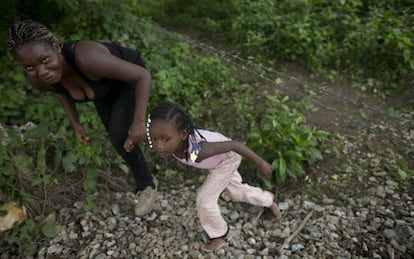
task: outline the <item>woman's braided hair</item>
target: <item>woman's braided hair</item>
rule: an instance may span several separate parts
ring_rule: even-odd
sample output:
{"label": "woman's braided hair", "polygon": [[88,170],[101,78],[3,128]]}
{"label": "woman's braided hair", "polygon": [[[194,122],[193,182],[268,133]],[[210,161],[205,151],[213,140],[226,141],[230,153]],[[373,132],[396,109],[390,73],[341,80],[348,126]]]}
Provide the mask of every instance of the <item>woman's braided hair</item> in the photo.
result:
{"label": "woman's braided hair", "polygon": [[15,55],[15,50],[19,47],[26,44],[39,43],[45,43],[52,46],[55,42],[60,46],[62,46],[63,40],[59,37],[53,34],[47,27],[40,23],[32,20],[25,20],[14,24],[8,28],[8,40],[7,42],[9,51],[13,55]]}

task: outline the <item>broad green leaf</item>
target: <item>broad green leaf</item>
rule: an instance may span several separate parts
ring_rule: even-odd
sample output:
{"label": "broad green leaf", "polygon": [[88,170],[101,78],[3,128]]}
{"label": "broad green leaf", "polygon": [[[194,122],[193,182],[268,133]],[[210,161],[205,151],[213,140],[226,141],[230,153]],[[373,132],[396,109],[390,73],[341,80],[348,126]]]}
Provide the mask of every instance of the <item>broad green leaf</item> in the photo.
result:
{"label": "broad green leaf", "polygon": [[46,151],[43,141],[42,143],[39,150],[38,151],[36,162],[36,168],[41,174],[45,173],[46,169]]}
{"label": "broad green leaf", "polygon": [[75,154],[70,152],[63,156],[62,163],[62,165],[66,173],[67,172],[74,172],[76,168],[76,164],[77,158]]}
{"label": "broad green leaf", "polygon": [[27,167],[31,165],[32,165],[33,161],[33,158],[31,157],[24,156],[22,157],[21,157],[16,161],[18,165],[23,167]]}
{"label": "broad green leaf", "polygon": [[402,180],[404,181],[405,180],[409,177],[408,176],[407,172],[403,170],[400,168],[398,168],[397,171],[398,177]]}
{"label": "broad green leaf", "polygon": [[51,219],[52,220],[46,220],[42,228],[42,232],[46,237],[51,238],[55,237],[58,233],[58,227],[55,221]]}

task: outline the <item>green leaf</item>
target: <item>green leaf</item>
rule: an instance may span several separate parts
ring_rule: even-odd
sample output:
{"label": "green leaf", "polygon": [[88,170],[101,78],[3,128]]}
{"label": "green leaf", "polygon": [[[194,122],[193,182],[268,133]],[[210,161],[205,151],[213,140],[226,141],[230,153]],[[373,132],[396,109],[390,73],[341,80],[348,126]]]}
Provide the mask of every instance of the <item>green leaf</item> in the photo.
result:
{"label": "green leaf", "polygon": [[62,161],[62,165],[66,173],[67,172],[74,172],[76,168],[76,162],[77,158],[75,154],[70,152],[63,157]]}
{"label": "green leaf", "polygon": [[55,151],[55,153],[53,161],[54,161],[54,166],[56,170],[61,163],[62,161],[62,153],[63,153],[61,148],[59,147],[57,147]]}
{"label": "green leaf", "polygon": [[43,182],[42,177],[41,178],[40,176],[35,178],[31,181],[31,185],[33,186],[37,186],[41,184]]}
{"label": "green leaf", "polygon": [[41,172],[42,174],[45,173],[46,169],[46,151],[43,141],[41,145],[41,146],[38,152],[36,161],[37,167],[36,165],[37,170]]}
{"label": "green leaf", "polygon": [[86,197],[86,205],[85,203],[84,208],[87,212],[88,211],[94,210],[97,207],[95,203],[95,199],[94,199],[93,195],[89,194]]}
{"label": "green leaf", "polygon": [[44,222],[44,224],[42,228],[42,232],[46,237],[51,238],[55,237],[58,233],[58,227],[56,223],[53,219],[49,219]]}
{"label": "green leaf", "polygon": [[397,169],[398,178],[404,181],[405,180],[409,177],[408,176],[407,172],[403,170],[400,168]]}
{"label": "green leaf", "polygon": [[11,163],[7,163],[1,166],[1,168],[0,175],[9,176],[14,176],[16,171],[15,172],[15,168]]}
{"label": "green leaf", "polygon": [[284,81],[280,78],[278,78],[275,80],[276,84],[282,84],[283,82]]}
{"label": "green leaf", "polygon": [[87,171],[87,179],[96,179],[98,177],[98,173],[96,169],[94,168],[89,168]]}
{"label": "green leaf", "polygon": [[32,165],[33,161],[33,158],[32,157],[28,157],[24,156],[25,157],[21,157],[16,161],[19,166],[23,167],[27,167],[31,165]]}
{"label": "green leaf", "polygon": [[83,183],[83,190],[86,191],[90,191],[95,189],[96,185],[96,181],[91,179],[85,179]]}
{"label": "green leaf", "polygon": [[8,214],[7,210],[0,210],[0,217],[2,217]]}
{"label": "green leaf", "polygon": [[263,179],[264,184],[267,189],[271,189],[273,186],[272,181],[264,178]]}

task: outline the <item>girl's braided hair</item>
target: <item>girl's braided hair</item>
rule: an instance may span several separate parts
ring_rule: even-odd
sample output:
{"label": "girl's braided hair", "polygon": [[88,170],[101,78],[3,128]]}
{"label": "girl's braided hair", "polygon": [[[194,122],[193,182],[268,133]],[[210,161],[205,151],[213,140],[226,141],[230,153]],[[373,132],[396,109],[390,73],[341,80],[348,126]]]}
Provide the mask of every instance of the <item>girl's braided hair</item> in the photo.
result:
{"label": "girl's braided hair", "polygon": [[[205,138],[199,133],[189,115],[178,105],[174,103],[170,102],[163,102],[153,109],[150,114],[148,118],[147,127],[147,133],[148,141],[151,148],[152,146],[152,142],[150,138],[149,131],[150,122],[155,120],[160,119],[166,120],[174,123],[178,131],[185,131],[188,133],[188,137],[194,146],[199,146],[196,142],[196,133],[203,139]],[[187,147],[185,150],[185,155],[187,162],[189,158],[189,155],[187,151],[188,147],[188,141],[187,143]]]}
{"label": "girl's braided hair", "polygon": [[178,131],[185,131],[189,134],[194,133],[195,126],[189,115],[178,105],[174,103],[170,102],[163,102],[153,109],[149,116],[151,121],[158,119],[162,119],[173,122],[177,128]]}
{"label": "girl's braided hair", "polygon": [[39,43],[45,43],[51,45],[51,46],[55,43],[62,47],[63,40],[59,37],[53,34],[47,27],[40,23],[32,20],[25,20],[14,24],[8,28],[8,37],[7,42],[9,51],[13,55],[15,55],[15,50],[19,47],[26,44]]}

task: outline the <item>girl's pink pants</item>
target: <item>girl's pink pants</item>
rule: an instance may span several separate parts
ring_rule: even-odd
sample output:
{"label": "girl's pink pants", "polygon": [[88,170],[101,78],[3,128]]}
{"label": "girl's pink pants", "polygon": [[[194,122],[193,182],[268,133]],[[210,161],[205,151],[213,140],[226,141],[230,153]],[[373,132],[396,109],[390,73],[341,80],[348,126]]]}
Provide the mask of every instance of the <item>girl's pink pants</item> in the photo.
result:
{"label": "girl's pink pants", "polygon": [[220,237],[226,234],[228,229],[227,224],[221,214],[218,202],[219,197],[225,189],[229,192],[232,200],[247,203],[258,206],[269,207],[272,205],[274,197],[272,193],[265,191],[260,188],[255,187],[242,183],[242,178],[238,170],[241,160],[241,156],[234,152],[230,152],[228,158],[219,164],[219,166],[211,170],[205,181],[198,191],[196,203],[198,216],[204,229],[210,238]]}

